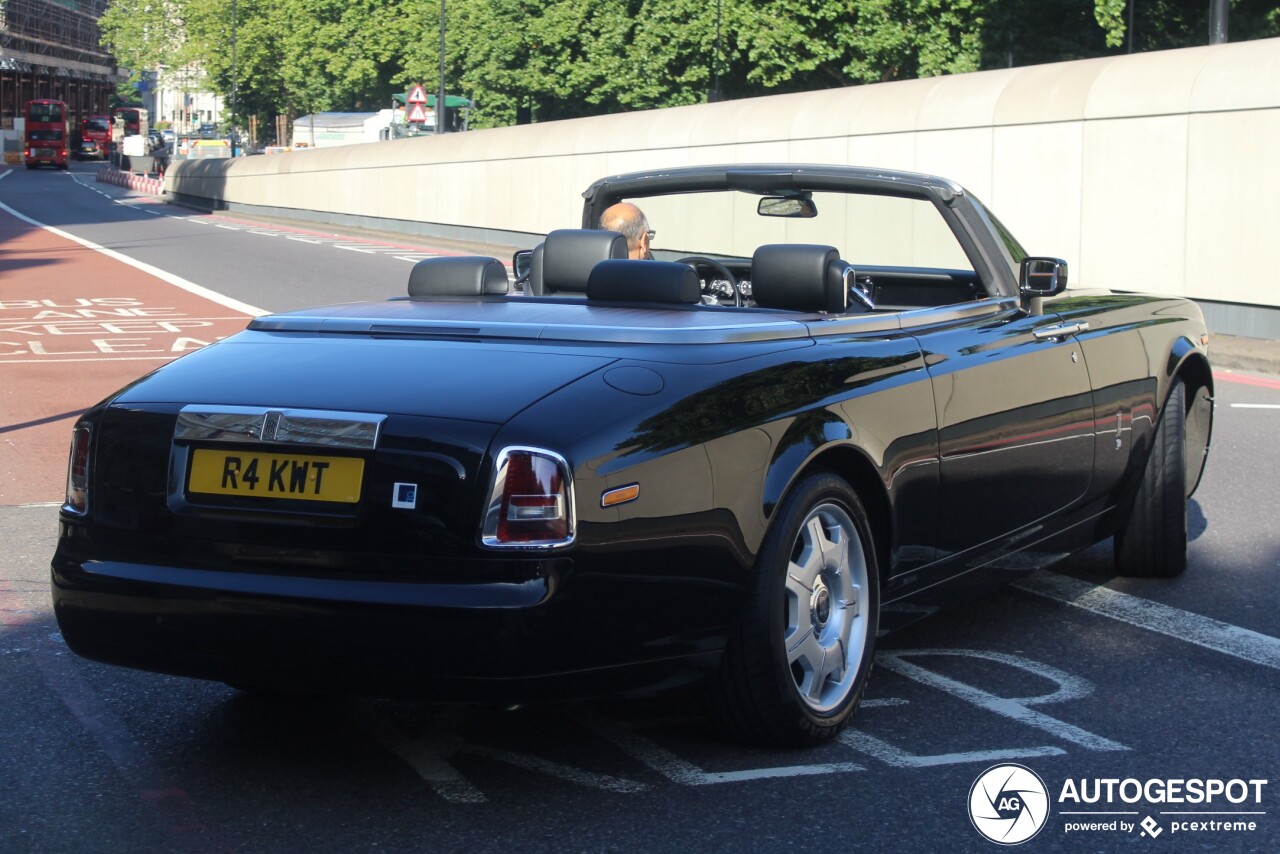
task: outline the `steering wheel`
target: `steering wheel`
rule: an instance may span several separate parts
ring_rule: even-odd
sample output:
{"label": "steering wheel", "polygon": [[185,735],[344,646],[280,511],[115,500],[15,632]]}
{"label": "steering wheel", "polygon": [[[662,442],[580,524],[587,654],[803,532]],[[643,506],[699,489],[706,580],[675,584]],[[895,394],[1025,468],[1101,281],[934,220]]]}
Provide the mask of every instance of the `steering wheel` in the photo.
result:
{"label": "steering wheel", "polygon": [[[696,271],[701,267],[707,268],[717,274],[719,278],[727,280],[733,292],[735,307],[742,307],[743,303],[742,296],[737,280],[730,270],[719,262],[704,256],[689,256],[678,259],[677,263],[683,263],[692,266]],[[703,293],[708,294],[719,299],[715,294],[704,287]],[[713,280],[709,277],[708,284]]]}

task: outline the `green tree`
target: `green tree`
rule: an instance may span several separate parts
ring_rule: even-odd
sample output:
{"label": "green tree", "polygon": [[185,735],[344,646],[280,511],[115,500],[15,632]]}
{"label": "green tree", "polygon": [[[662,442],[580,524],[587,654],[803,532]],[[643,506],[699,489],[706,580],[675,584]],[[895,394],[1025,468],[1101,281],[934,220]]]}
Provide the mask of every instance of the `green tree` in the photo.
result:
{"label": "green tree", "polygon": [[[98,21],[102,45],[110,51],[120,65],[131,71],[131,79],[138,80],[144,71],[161,66],[175,66],[187,63],[189,46],[185,36],[186,0],[113,0]],[[197,51],[189,59],[198,60],[203,57]]]}
{"label": "green tree", "polygon": [[[1113,54],[1206,44],[1209,0],[861,0],[447,0],[446,88],[479,102],[471,125],[482,127],[696,103],[705,100],[716,83],[727,98],[851,85]],[[235,88],[239,116],[377,109],[415,82],[434,92],[438,82],[440,0],[234,0],[112,0],[101,21],[104,43],[123,65],[136,71],[198,63],[225,97]],[[1280,13],[1273,0],[1231,0],[1230,32],[1233,40],[1280,35]],[[230,50],[234,4],[237,52],[233,69]]]}

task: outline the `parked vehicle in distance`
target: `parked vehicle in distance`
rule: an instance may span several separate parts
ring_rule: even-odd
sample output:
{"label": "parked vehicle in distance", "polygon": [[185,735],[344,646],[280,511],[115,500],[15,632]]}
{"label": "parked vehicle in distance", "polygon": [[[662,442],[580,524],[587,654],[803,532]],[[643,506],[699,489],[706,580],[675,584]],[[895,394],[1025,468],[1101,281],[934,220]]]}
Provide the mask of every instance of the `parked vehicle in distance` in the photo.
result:
{"label": "parked vehicle in distance", "polygon": [[24,145],[24,161],[27,169],[32,169],[46,165],[66,170],[69,166],[70,129],[67,104],[56,99],[37,99],[27,102],[25,114]]}
{"label": "parked vehicle in distance", "polygon": [[[244,331],[164,366],[100,403],[76,421],[52,578],[55,614],[70,649],[98,661],[225,682],[249,690],[343,693],[506,704],[657,691],[700,682],[721,730],[750,742],[790,746],[831,740],[849,721],[867,684],[880,631],[1112,537],[1118,571],[1135,576],[1175,576],[1187,565],[1187,502],[1202,474],[1211,431],[1213,382],[1200,309],[1182,298],[1068,289],[1065,261],[1028,254],[996,217],[961,185],[935,176],[838,166],[764,164],[662,169],[604,178],[587,189],[580,228],[552,231],[528,257],[525,295],[513,295],[503,263],[486,257],[431,257],[411,269],[407,296],[257,317]],[[627,201],[647,212],[654,260],[630,260],[625,236],[595,228],[608,208]]]}

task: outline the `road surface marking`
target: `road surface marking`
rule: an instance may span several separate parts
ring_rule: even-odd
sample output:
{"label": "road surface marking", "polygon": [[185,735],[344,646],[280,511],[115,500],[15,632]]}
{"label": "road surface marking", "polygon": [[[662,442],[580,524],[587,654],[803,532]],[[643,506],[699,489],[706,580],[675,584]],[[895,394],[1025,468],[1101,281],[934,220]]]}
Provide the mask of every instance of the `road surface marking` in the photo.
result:
{"label": "road surface marking", "polygon": [[1225,373],[1220,372],[1216,372],[1212,375],[1216,381],[1255,386],[1272,389],[1280,389],[1280,380],[1276,379]]}
{"label": "road surface marking", "polygon": [[1104,616],[1234,657],[1280,670],[1280,639],[1169,606],[1050,572],[1039,572],[1015,584],[1019,589],[1062,602]]}
{"label": "road surface marking", "polygon": [[140,261],[57,228],[37,221],[0,202],[0,209],[22,221],[109,257],[184,290],[235,311],[255,317],[266,315],[267,311],[234,299],[158,268]]}
{"label": "road surface marking", "polygon": [[992,763],[1049,756],[1065,755],[1066,751],[1052,746],[965,752],[921,756],[909,753],[887,742],[855,729],[848,729],[839,736],[839,741],[847,747],[869,755],[893,767],[910,768],[924,768],[955,764]]}
{"label": "road surface marking", "polygon": [[620,723],[604,719],[587,712],[580,712],[574,716],[585,727],[611,742],[624,752],[667,779],[680,785],[697,786],[748,781],[846,773],[866,770],[865,766],[851,762],[823,763],[768,767],[733,771],[717,772],[705,770]]}
{"label": "road surface marking", "polygon": [[[876,663],[889,670],[991,712],[1043,731],[1065,741],[1098,751],[1124,751],[1129,749],[1125,745],[1035,710],[1030,706],[1078,700],[1090,696],[1093,686],[1082,678],[1042,663],[1017,655],[981,650],[953,649],[907,649],[877,653]],[[1049,694],[1031,697],[1002,697],[978,687],[944,675],[907,659],[945,656],[986,660],[1023,670],[1057,684],[1057,689]]]}

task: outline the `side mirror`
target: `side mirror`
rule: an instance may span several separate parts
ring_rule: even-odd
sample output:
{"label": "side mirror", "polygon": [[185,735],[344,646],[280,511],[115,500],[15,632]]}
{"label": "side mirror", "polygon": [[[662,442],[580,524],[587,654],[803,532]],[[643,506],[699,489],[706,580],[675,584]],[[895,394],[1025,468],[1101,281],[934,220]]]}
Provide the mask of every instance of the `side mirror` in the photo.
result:
{"label": "side mirror", "polygon": [[1068,265],[1064,260],[1050,257],[1028,257],[1022,260],[1019,283],[1020,294],[1027,297],[1046,297],[1060,294],[1067,288],[1068,278]]}
{"label": "side mirror", "polygon": [[533,250],[527,249],[514,252],[512,263],[514,278],[514,286],[516,290],[524,291],[529,280],[533,264]]}

